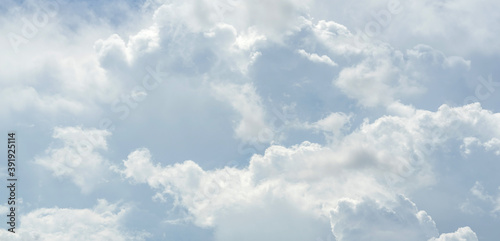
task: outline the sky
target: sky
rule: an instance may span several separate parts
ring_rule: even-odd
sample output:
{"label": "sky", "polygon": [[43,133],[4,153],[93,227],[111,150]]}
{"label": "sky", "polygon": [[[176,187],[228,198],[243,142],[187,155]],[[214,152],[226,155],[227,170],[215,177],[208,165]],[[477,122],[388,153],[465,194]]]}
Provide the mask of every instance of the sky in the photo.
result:
{"label": "sky", "polygon": [[[0,239],[14,241],[51,240],[176,241],[188,240],[213,241],[392,241],[492,241],[500,238],[500,70],[497,66],[500,59],[500,2],[492,0],[417,1],[379,0],[342,1],[332,0],[184,0],[97,1],[89,0],[4,0],[0,8],[0,143],[7,147],[7,133],[15,130],[17,143],[16,234],[8,231],[8,188],[2,188]],[[0,167],[1,182],[8,186],[8,166],[6,160]]]}

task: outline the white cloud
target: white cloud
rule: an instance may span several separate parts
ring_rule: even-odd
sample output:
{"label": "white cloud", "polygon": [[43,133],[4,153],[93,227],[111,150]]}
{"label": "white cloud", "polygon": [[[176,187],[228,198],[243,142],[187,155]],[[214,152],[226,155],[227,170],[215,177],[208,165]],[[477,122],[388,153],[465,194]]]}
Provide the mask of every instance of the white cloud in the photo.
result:
{"label": "white cloud", "polygon": [[126,67],[129,63],[131,58],[129,52],[128,54],[127,46],[123,39],[116,34],[112,34],[108,39],[104,40],[97,40],[94,47],[99,57],[99,61],[101,65],[105,68],[121,68]]}
{"label": "white cloud", "polygon": [[206,44],[210,44],[209,48],[212,49],[219,59],[218,61],[223,61],[227,68],[245,75],[248,73],[248,69],[257,59],[260,55],[260,52],[256,50],[255,46],[262,42],[266,42],[266,37],[263,35],[258,33],[253,26],[238,32],[237,29],[232,25],[223,23],[219,23],[208,31],[204,32],[205,39],[203,40]]}
{"label": "white cloud", "polygon": [[344,113],[340,113],[336,112],[338,113],[332,113],[330,114],[326,117],[312,124],[313,128],[324,131],[328,132],[332,132],[334,134],[338,134],[338,132],[350,123],[350,119],[352,118],[352,115],[348,115]]}
{"label": "white cloud", "polygon": [[380,241],[402,240],[415,241],[426,240],[438,235],[434,222],[430,216],[424,211],[419,211],[416,206],[409,200],[403,197],[399,197],[397,201],[389,206],[384,207],[372,200],[364,200],[360,202],[354,202],[349,200],[341,201],[338,207],[332,214],[332,229],[337,241],[369,241],[367,240]]}
{"label": "white cloud", "polygon": [[323,132],[325,136],[328,141],[332,141],[342,137],[345,132],[349,129],[351,120],[353,116],[350,114],[348,115],[344,113],[340,112],[334,112],[336,113],[331,113],[325,117],[313,123],[300,123],[296,124],[296,128],[300,129],[304,128]]}
{"label": "white cloud", "polygon": [[156,169],[149,161],[151,157],[149,150],[145,149],[139,149],[129,154],[126,161],[124,161],[125,169],[123,173],[126,178],[131,178],[137,182],[146,182],[149,176],[154,176]]}
{"label": "white cloud", "polygon": [[[99,104],[108,102],[115,97],[119,88],[114,82],[106,78],[105,73],[99,66],[97,58],[92,48],[94,41],[102,36],[108,35],[110,30],[106,24],[94,24],[97,17],[92,15],[92,11],[80,3],[63,3],[59,1],[52,0],[44,2],[28,1],[6,4],[2,11],[0,31],[6,35],[15,34],[27,39],[14,49],[6,38],[0,39],[1,44],[6,47],[0,59],[0,63],[3,67],[0,71],[0,85],[2,100],[11,104],[1,106],[0,111],[6,120],[21,115],[32,117],[32,113],[52,119],[62,120],[70,116],[87,117],[96,114]],[[76,4],[79,8],[78,14],[72,11]],[[31,32],[30,37],[26,36],[25,32]]]}
{"label": "white cloud", "polygon": [[487,151],[494,151],[495,155],[500,155],[500,139],[494,137],[489,140],[483,142],[476,138],[472,137],[466,137],[468,138],[464,138],[463,143],[461,146],[463,153],[467,155],[471,154],[471,147],[474,146],[481,146]]}
{"label": "white cloud", "polygon": [[316,48],[325,47],[330,56],[315,56],[303,50],[298,50],[301,55],[317,62],[329,62],[327,58],[343,59],[348,61],[339,66],[340,71],[332,83],[350,98],[355,99],[363,107],[375,107],[379,106],[390,108],[389,112],[393,114],[395,104],[405,102],[417,96],[421,96],[427,92],[428,88],[433,88],[454,81],[458,78],[463,78],[471,66],[471,61],[459,56],[448,56],[436,49],[424,44],[417,44],[407,49],[398,49],[375,38],[364,39],[343,25],[332,21],[319,20],[316,24],[311,21],[306,21],[301,30],[307,33],[301,40]]}
{"label": "white cloud", "polygon": [[307,23],[313,32],[312,37],[316,39],[320,43],[328,47],[328,50],[337,55],[349,55],[362,53],[363,47],[368,47],[369,45],[361,40],[356,38],[356,36],[351,33],[347,27],[339,23],[333,21],[319,20],[315,25],[310,21]]}
{"label": "white cloud", "polygon": [[489,195],[485,193],[484,188],[481,184],[482,183],[476,182],[474,186],[470,190],[472,194],[481,200],[486,201],[493,201],[493,198]]}
{"label": "white cloud", "polygon": [[471,60],[466,60],[462,57],[458,56],[451,56],[447,57],[444,53],[426,45],[421,44],[407,50],[406,53],[413,65],[421,64],[419,65],[427,65],[439,67],[447,69],[455,68],[459,68],[470,69],[471,64]]}
{"label": "white cloud", "polygon": [[104,241],[143,241],[149,235],[144,232],[135,232],[128,230],[122,226],[122,222],[130,208],[124,205],[110,204],[105,200],[99,199],[97,205],[90,209],[50,208],[45,208],[37,209],[25,214],[20,217],[21,223],[16,229],[15,235],[4,229],[0,230],[0,239],[4,240],[19,241],[50,241],[54,240],[67,241],[85,241],[89,240]]}
{"label": "white cloud", "polygon": [[259,34],[258,30],[254,27],[249,27],[249,28],[238,35],[236,39],[236,43],[235,43],[238,48],[245,50],[247,50],[252,48],[259,42],[265,41],[266,39],[265,35],[261,34]]}
{"label": "white cloud", "polygon": [[[90,120],[123,93],[139,99],[154,96],[144,91],[127,89],[147,74],[146,67],[164,60],[169,73],[177,76],[158,96],[167,96],[141,111],[151,120],[151,126],[166,122],[155,117],[172,118],[172,109],[188,113],[191,99],[206,100],[212,97],[222,101],[200,106],[209,110],[230,106],[236,115],[219,118],[233,120],[234,136],[242,142],[266,145],[285,136],[294,136],[285,142],[289,147],[273,145],[262,155],[253,155],[247,167],[209,170],[192,161],[167,166],[158,164],[146,148],[135,150],[125,159],[122,175],[136,183],[147,183],[157,191],[155,198],[165,201],[172,197],[175,205],[186,209],[190,220],[199,226],[213,228],[216,240],[313,240],[331,231],[328,226],[333,225],[337,240],[364,240],[366,233],[374,233],[373,238],[388,240],[398,237],[393,228],[404,230],[406,239],[425,240],[433,235],[435,240],[477,240],[469,227],[439,237],[431,218],[407,199],[399,199],[398,194],[407,194],[436,184],[441,176],[439,165],[455,170],[453,164],[437,158],[433,152],[462,150],[466,157],[478,148],[500,155],[500,115],[483,109],[477,104],[460,107],[450,104],[441,106],[436,112],[420,109],[426,102],[436,106],[460,100],[466,76],[490,68],[481,62],[493,63],[500,48],[494,41],[500,30],[494,20],[498,15],[498,3],[488,0],[473,4],[464,0],[431,2],[401,1],[402,11],[389,17],[384,25],[379,12],[386,10],[388,1],[361,1],[357,2],[284,0],[268,1],[201,0],[169,1],[151,0],[141,7],[118,1],[94,11],[85,3],[71,3],[24,45],[15,56],[9,48],[0,60],[0,101],[10,104],[0,107],[1,116],[14,116],[20,113],[42,115],[42,119],[57,120],[69,114],[69,122],[82,121],[80,117],[88,115]],[[106,178],[109,162],[99,153],[107,148],[106,139],[110,132],[78,127],[54,128],[55,143],[34,161],[56,176],[70,180],[87,193]],[[267,100],[287,106],[281,101],[299,105],[318,121],[285,123],[278,138],[267,104]],[[470,191],[463,210],[500,210],[500,197],[477,182]],[[34,13],[21,7],[2,11],[0,30],[5,33],[22,31],[22,19]],[[295,65],[302,58],[327,66],[328,71],[294,75],[302,70]],[[361,41],[354,33],[358,28],[366,30],[367,23],[376,23],[382,26],[378,35]],[[276,65],[276,81],[260,68],[268,63],[260,60],[279,62],[291,57],[289,66]],[[306,142],[313,133],[302,134],[309,131],[325,133],[325,145]],[[196,91],[186,90],[181,82],[187,79],[201,82]],[[164,93],[194,93],[207,96],[189,96],[182,100]],[[348,134],[352,124],[359,120],[353,117],[368,118]],[[309,83],[293,90],[287,87],[303,80]],[[369,228],[370,218],[375,220],[376,231]],[[158,103],[165,104],[172,108],[158,108]],[[211,154],[231,150],[209,150]],[[36,211],[33,220],[44,215]],[[453,86],[453,92],[442,86]]]}
{"label": "white cloud", "polygon": [[107,144],[106,139],[111,133],[105,130],[91,129],[84,129],[81,127],[55,127],[53,134],[53,138],[62,142],[62,146],[52,146],[46,149],[44,156],[35,157],[35,163],[51,171],[54,176],[59,177],[68,178],[74,183],[81,188],[82,192],[87,193],[91,191],[95,185],[104,181],[106,171],[109,167],[109,163],[99,152],[99,150],[107,150]]}
{"label": "white cloud", "polygon": [[171,22],[177,25],[185,25],[189,31],[196,32],[206,31],[215,25],[222,22],[235,26],[239,31],[253,26],[259,32],[276,41],[280,41],[284,35],[288,34],[291,29],[295,28],[300,21],[298,18],[307,11],[309,1],[285,0],[281,0],[270,2],[261,1],[257,2],[244,1],[224,0],[209,1],[208,0],[196,1],[192,0],[180,2],[162,4],[155,13],[155,18],[164,23]]}
{"label": "white cloud", "polygon": [[369,107],[382,106],[387,107],[407,98],[423,94],[426,90],[425,86],[427,81],[443,81],[440,79],[430,79],[439,76],[441,72],[449,72],[453,71],[459,73],[465,69],[466,71],[470,66],[470,62],[455,56],[447,57],[442,53],[427,46],[419,45],[409,50],[405,54],[386,45],[373,45],[364,49],[364,56],[360,63],[354,66],[342,69],[334,83],[338,87],[351,98],[356,99],[361,105]]}
{"label": "white cloud", "polygon": [[[349,231],[350,222],[357,223],[361,217],[367,217],[366,222],[374,222],[378,224],[376,233],[382,241],[391,237],[398,241],[397,230],[405,230],[404,235],[412,240],[423,240],[438,236],[432,220],[425,212],[419,211],[410,200],[398,198],[398,193],[411,193],[415,190],[433,185],[435,176],[433,153],[439,146],[471,136],[484,140],[500,135],[499,131],[484,131],[483,127],[492,127],[487,129],[494,130],[500,121],[499,115],[482,109],[477,103],[469,106],[451,108],[444,105],[435,112],[416,110],[412,116],[384,116],[371,123],[365,122],[354,132],[327,146],[305,142],[292,147],[272,146],[267,149],[264,155],[254,155],[251,159],[248,167],[240,169],[226,167],[222,169],[206,171],[197,164],[191,161],[163,167],[151,163],[149,152],[142,149],[131,154],[128,160],[124,161],[125,167],[121,172],[135,181],[147,183],[161,195],[167,194],[173,197],[176,204],[188,209],[190,219],[199,226],[227,230],[225,217],[257,208],[264,210],[276,200],[286,200],[286,203],[324,224],[332,211],[334,230],[334,235],[341,240],[368,240],[372,231],[368,225],[359,225],[356,230]],[[369,214],[381,219],[377,221],[368,218]],[[368,198],[376,201],[361,201]],[[290,222],[280,219],[275,222]],[[223,237],[232,237],[230,233]]]}
{"label": "white cloud", "polygon": [[6,102],[13,99],[17,100],[11,105],[2,105],[0,112],[7,116],[12,113],[19,113],[29,109],[37,110],[42,113],[50,113],[55,114],[59,112],[65,113],[78,114],[82,113],[86,108],[82,103],[59,96],[47,95],[40,95],[35,88],[26,86],[22,87],[14,87],[2,89],[0,93],[0,101]]}
{"label": "white cloud", "polygon": [[485,210],[489,210],[490,215],[496,218],[500,209],[500,186],[498,190],[495,190],[499,193],[495,196],[490,194],[481,183],[482,182],[476,181],[474,185],[470,190],[471,198],[467,198],[466,202],[463,202],[461,206],[461,210],[466,213],[475,213],[473,212],[484,214]]}
{"label": "white cloud", "polygon": [[[384,41],[400,48],[409,48],[418,43],[426,43],[447,52],[462,54],[481,53],[485,54],[498,53],[499,46],[493,44],[492,40],[500,31],[499,27],[493,24],[493,19],[498,18],[498,2],[490,0],[482,1],[475,4],[465,0],[461,0],[450,2],[430,2],[412,1],[363,0],[355,2],[329,1],[331,2],[315,1],[310,9],[311,15],[319,19],[333,19],[354,30],[371,33],[372,40]],[[395,11],[391,11],[391,5],[398,6]],[[370,30],[366,32],[367,26]]]}
{"label": "white cloud", "polygon": [[337,64],[333,61],[326,55],[319,56],[318,54],[314,53],[309,53],[302,49],[298,50],[298,52],[301,56],[302,56],[313,62],[318,63],[323,63],[332,66],[337,66]]}
{"label": "white cloud", "polygon": [[138,59],[147,54],[152,54],[160,48],[159,25],[154,24],[149,27],[141,30],[134,35],[129,36],[127,42],[117,34],[114,34],[104,40],[100,39],[95,42],[94,48],[99,59],[100,64],[103,68],[111,70],[116,70],[116,69],[124,71]]}
{"label": "white cloud", "polygon": [[146,53],[150,52],[157,51],[160,45],[159,28],[157,25],[152,25],[151,27],[144,29],[140,31],[134,36],[130,36],[129,41],[129,46],[135,54],[140,54],[146,52]]}
{"label": "white cloud", "polygon": [[[312,240],[317,241],[319,237],[326,237],[331,236],[331,232],[325,220],[298,209],[294,206],[290,205],[286,200],[280,199],[269,199],[264,205],[260,204],[235,210],[230,209],[218,219],[216,227],[214,231],[214,239],[220,241],[229,241],[240,240],[244,241],[263,240],[280,240],[295,241]],[[251,224],[248,220],[252,220]]]}
{"label": "white cloud", "polygon": [[[492,1],[484,1],[478,4],[472,4],[463,0],[451,3],[445,2],[437,4],[427,4],[416,1],[401,3],[404,7],[402,17],[393,27],[398,30],[412,26],[411,22],[419,22],[419,27],[411,29],[406,36],[399,36],[400,40],[405,40],[409,37],[419,38],[423,41],[434,43],[443,49],[447,49],[451,52],[462,53],[467,54],[467,53],[483,51],[498,51],[498,48],[488,43],[493,36],[499,32],[498,26],[491,26],[491,16],[499,16],[493,9],[499,8],[498,2]],[[459,26],[452,30],[448,30],[450,26]],[[448,33],[446,36],[440,35],[444,30]],[[394,30],[390,34],[394,37]],[[478,15],[477,13],[483,13]]]}
{"label": "white cloud", "polygon": [[478,239],[476,235],[472,230],[470,227],[461,227],[463,228],[459,228],[456,232],[452,233],[441,234],[439,238],[433,238],[428,241],[478,241]]}
{"label": "white cloud", "polygon": [[235,131],[236,137],[246,142],[269,143],[274,134],[272,129],[268,125],[266,121],[266,113],[262,103],[261,97],[257,93],[255,87],[251,84],[236,85],[234,84],[226,84],[224,85],[214,85],[212,86],[215,96],[221,100],[230,104],[234,110],[238,112],[240,116],[240,118],[235,127]]}

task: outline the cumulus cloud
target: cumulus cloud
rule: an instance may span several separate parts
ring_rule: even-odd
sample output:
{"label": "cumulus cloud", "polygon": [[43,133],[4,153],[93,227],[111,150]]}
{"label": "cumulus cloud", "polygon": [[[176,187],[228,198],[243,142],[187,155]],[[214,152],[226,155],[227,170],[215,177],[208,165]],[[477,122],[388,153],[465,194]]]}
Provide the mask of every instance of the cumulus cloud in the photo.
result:
{"label": "cumulus cloud", "polygon": [[493,151],[496,155],[500,155],[500,141],[499,139],[494,137],[489,140],[483,141],[480,140],[474,137],[466,137],[468,138],[464,138],[463,143],[461,146],[463,153],[467,155],[471,154],[471,148],[475,146],[479,147],[483,147],[486,151]]}
{"label": "cumulus cloud", "polygon": [[[260,96],[258,95],[254,86],[250,84],[239,85],[231,84],[227,84],[223,85],[213,85],[214,94],[220,99],[230,104],[237,113],[241,116],[234,129],[236,136],[240,139],[247,142],[266,143],[271,142],[268,136],[272,136],[273,131],[267,124],[266,112],[263,106]],[[272,134],[268,135],[269,131]],[[263,132],[267,135],[262,135]]]}
{"label": "cumulus cloud", "polygon": [[325,48],[331,56],[321,56],[308,53],[304,50],[299,50],[300,55],[306,57],[312,61],[326,63],[330,61],[326,58],[347,59],[349,64],[341,65],[338,75],[334,79],[333,84],[349,97],[356,100],[359,104],[365,107],[375,107],[380,106],[388,108],[392,105],[410,100],[416,96],[421,96],[436,86],[445,85],[458,78],[463,78],[471,66],[471,61],[459,56],[452,55],[448,56],[442,52],[428,45],[417,44],[406,49],[398,49],[377,39],[365,38],[340,23],[322,20],[315,22],[306,19],[300,30],[309,33],[301,38],[316,48],[320,46]]}
{"label": "cumulus cloud", "polygon": [[318,63],[323,63],[332,66],[337,66],[337,64],[330,59],[331,58],[325,55],[319,56],[318,54],[314,53],[309,53],[302,49],[298,50],[299,51],[297,52],[302,56],[313,62]]}
{"label": "cumulus cloud", "polygon": [[42,208],[31,211],[25,214],[20,217],[21,223],[14,234],[4,229],[0,230],[0,238],[4,240],[19,241],[48,241],[52,240],[71,241],[82,241],[86,240],[107,241],[144,241],[149,235],[145,232],[136,232],[128,230],[122,226],[122,221],[130,210],[130,206],[109,203],[101,198],[93,208],[86,209],[56,208]]}
{"label": "cumulus cloud", "polygon": [[[436,175],[433,171],[434,161],[432,157],[434,149],[451,141],[461,140],[467,136],[473,135],[480,139],[488,139],[494,136],[500,136],[499,132],[486,132],[480,127],[497,125],[500,120],[499,116],[483,109],[477,104],[454,108],[443,106],[436,112],[418,110],[410,117],[383,116],[372,123],[364,123],[354,132],[342,138],[340,142],[325,146],[306,142],[293,147],[272,146],[262,155],[253,155],[247,168],[228,168],[206,171],[192,160],[164,167],[152,163],[148,149],[140,149],[130,154],[121,172],[130,179],[147,184],[158,191],[158,195],[166,195],[173,198],[175,204],[186,208],[190,214],[187,218],[199,226],[227,230],[225,218],[243,210],[266,209],[276,200],[286,200],[285,204],[310,215],[311,219],[326,224],[330,216],[334,236],[339,240],[368,240],[372,237],[378,237],[371,240],[399,240],[401,235],[412,240],[425,240],[437,236],[438,232],[432,219],[426,212],[418,210],[409,199],[401,197],[397,193],[409,193],[422,187],[433,186]],[[366,225],[361,224],[359,220],[366,220]],[[281,223],[289,221],[280,218]],[[317,235],[323,235],[319,230]]]}
{"label": "cumulus cloud", "polygon": [[[13,119],[23,118],[26,122],[35,123],[40,127],[40,119],[65,120],[75,117],[91,117],[98,113],[101,104],[110,102],[116,95],[120,88],[112,80],[108,79],[100,66],[92,48],[93,43],[99,38],[109,34],[109,26],[105,24],[95,24],[96,17],[86,4],[51,0],[42,2],[32,1],[15,2],[13,1],[5,2],[0,19],[1,24],[0,31],[6,36],[16,36],[24,40],[11,44],[8,37],[0,39],[1,44],[6,47],[0,62],[3,67],[0,71],[0,84],[2,100],[11,103],[0,107],[4,122]],[[100,17],[101,23],[105,22],[106,17]],[[78,11],[74,12],[75,4]]]}
{"label": "cumulus cloud", "polygon": [[99,57],[99,61],[104,68],[108,68],[119,69],[125,67],[128,63],[130,58],[127,49],[126,43],[118,35],[114,34],[105,40],[97,40],[94,47]]}
{"label": "cumulus cloud", "polygon": [[326,117],[312,124],[311,123],[312,128],[328,132],[337,133],[348,124],[349,124],[350,120],[352,117],[352,115],[348,115],[344,113],[331,113]]}
{"label": "cumulus cloud", "polygon": [[104,181],[106,170],[109,166],[109,162],[98,152],[101,150],[107,150],[107,144],[106,139],[111,133],[105,130],[100,130],[91,128],[87,129],[78,126],[76,127],[54,127],[53,138],[60,142],[52,146],[45,150],[45,155],[36,157],[34,162],[50,171],[55,177],[67,178],[81,188],[82,192],[87,193],[91,191],[97,184]]}
{"label": "cumulus cloud", "polygon": [[351,114],[347,114],[340,112],[334,112],[336,113],[331,113],[327,116],[315,122],[311,123],[307,122],[303,123],[297,123],[295,128],[301,129],[303,128],[321,132],[324,133],[325,137],[328,141],[333,141],[341,137],[349,129],[350,125],[353,115]]}
{"label": "cumulus cloud", "polygon": [[459,228],[456,232],[452,233],[441,234],[438,238],[433,238],[428,241],[478,241],[478,239],[474,231],[469,227],[461,227],[463,228]]}
{"label": "cumulus cloud", "polygon": [[421,95],[426,91],[425,86],[427,81],[443,81],[440,79],[433,79],[440,75],[440,72],[448,72],[470,68],[470,62],[460,57],[453,56],[449,57],[444,56],[444,54],[429,47],[420,45],[408,50],[406,54],[383,45],[375,45],[373,50],[367,53],[361,62],[355,66],[342,69],[334,83],[338,87],[350,97],[356,99],[361,105],[369,107],[380,106],[389,106],[394,103],[407,98],[410,96]]}
{"label": "cumulus cloud", "polygon": [[[0,107],[0,112],[8,118],[22,113],[42,115],[44,120],[69,115],[68,122],[78,125],[83,116],[95,117],[122,96],[138,99],[154,96],[146,91],[130,90],[150,72],[148,67],[162,62],[172,81],[158,92],[158,96],[149,109],[145,107],[140,117],[123,120],[123,126],[137,128],[136,121],[147,115],[148,122],[143,134],[126,132],[140,141],[159,130],[189,129],[188,124],[164,121],[178,118],[172,110],[187,112],[193,103],[204,102],[199,109],[232,109],[219,118],[234,123],[222,135],[233,136],[239,141],[268,147],[265,152],[251,157],[247,166],[211,169],[198,162],[190,161],[169,165],[155,159],[147,148],[137,149],[128,155],[120,168],[112,167],[134,184],[145,183],[156,191],[155,199],[170,202],[177,208],[185,209],[185,219],[200,227],[211,229],[216,240],[313,240],[333,234],[337,240],[478,240],[470,227],[460,228],[454,233],[440,235],[432,218],[408,198],[420,190],[432,188],[445,178],[460,171],[455,164],[435,153],[461,151],[464,158],[470,158],[482,150],[500,155],[500,116],[476,104],[458,106],[469,87],[477,85],[468,80],[495,62],[500,46],[493,44],[500,30],[495,22],[500,4],[489,0],[472,4],[464,0],[431,2],[425,1],[361,1],[357,2],[285,0],[268,1],[200,0],[173,1],[147,0],[143,5],[112,1],[113,8],[82,2],[62,5],[43,28],[35,24],[36,32],[13,53],[10,48],[0,60],[0,101],[10,103]],[[100,152],[107,150],[108,131],[77,127],[54,127],[53,141],[43,154],[35,157],[35,162],[57,177],[68,179],[87,194],[106,177],[110,163]],[[73,239],[80,229],[93,230],[96,236],[81,236],[87,239],[135,240],[142,237],[126,234],[119,226],[121,212],[105,202],[102,209],[40,209],[27,214],[23,225],[42,226],[46,231],[28,228],[22,239]],[[483,181],[466,176],[459,179],[470,186],[449,185],[468,194],[462,209],[472,215],[477,211],[488,211],[494,219],[500,208],[500,199]],[[37,10],[35,1],[34,7],[19,6],[10,11],[0,7],[0,30],[10,36],[24,30],[25,18],[32,19]],[[289,123],[285,120],[280,134],[274,127],[268,103],[284,106],[298,106],[299,117]],[[189,146],[186,152],[230,156],[242,160],[227,147],[210,150]],[[80,217],[84,220],[80,226],[60,214]],[[476,158],[469,165],[484,166],[483,158]],[[117,139],[119,153],[130,151]],[[493,86],[487,86],[488,95],[495,99]],[[196,86],[185,87],[184,81],[196,82]],[[48,225],[58,223],[69,232]],[[325,139],[317,138],[318,133],[325,135]],[[306,70],[300,67],[307,60]]]}
{"label": "cumulus cloud", "polygon": [[[500,31],[498,27],[491,25],[492,21],[498,14],[495,9],[499,7],[498,3],[493,1],[486,1],[476,4],[463,0],[452,2],[446,2],[432,3],[416,1],[408,1],[365,0],[356,2],[333,1],[327,2],[318,1],[311,9],[311,13],[321,19],[337,19],[350,28],[365,34],[370,33],[370,37],[375,40],[384,41],[401,48],[410,48],[417,43],[424,43],[432,45],[448,52],[463,54],[468,54],[481,52],[486,53],[499,50],[498,46],[492,44],[491,38]],[[480,17],[476,15],[482,13]]]}
{"label": "cumulus cloud", "polygon": [[409,200],[403,197],[399,197],[396,202],[388,207],[380,207],[374,200],[364,200],[360,202],[354,202],[347,200],[339,202],[337,209],[332,213],[332,229],[337,241],[353,241],[357,240],[361,241],[376,240],[407,240],[412,241],[427,240],[438,235],[433,219],[424,211],[419,211],[416,206]]}
{"label": "cumulus cloud", "polygon": [[148,161],[152,158],[149,150],[145,149],[138,149],[128,155],[127,159],[124,163],[125,167],[126,167],[123,173],[126,178],[133,178],[137,182],[143,182],[147,181],[148,177],[153,176],[157,169]]}

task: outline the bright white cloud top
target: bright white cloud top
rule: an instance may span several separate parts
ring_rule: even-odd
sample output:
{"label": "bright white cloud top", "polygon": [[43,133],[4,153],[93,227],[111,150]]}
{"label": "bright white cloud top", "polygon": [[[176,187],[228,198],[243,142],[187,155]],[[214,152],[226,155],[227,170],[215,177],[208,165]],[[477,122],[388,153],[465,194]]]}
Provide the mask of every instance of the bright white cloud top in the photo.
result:
{"label": "bright white cloud top", "polygon": [[[500,3],[488,0],[473,3],[465,1],[433,2],[385,0],[352,2],[315,0],[248,1],[244,0],[134,1],[116,0],[104,3],[97,1],[46,0],[17,2],[8,0],[0,9],[2,56],[0,60],[0,106],[2,133],[13,130],[18,133],[21,153],[19,227],[15,235],[0,229],[0,239],[13,240],[315,240],[358,241],[368,240],[455,241],[494,240],[500,237],[500,179],[497,173],[500,167],[500,71],[496,66],[500,58],[500,47],[497,43]],[[8,214],[7,206],[1,206],[0,213]]]}

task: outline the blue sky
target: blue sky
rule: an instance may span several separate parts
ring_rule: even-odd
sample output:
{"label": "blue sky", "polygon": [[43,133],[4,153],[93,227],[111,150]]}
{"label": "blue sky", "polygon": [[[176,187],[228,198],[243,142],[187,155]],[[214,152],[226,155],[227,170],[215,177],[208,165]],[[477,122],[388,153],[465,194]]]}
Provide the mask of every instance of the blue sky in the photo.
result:
{"label": "blue sky", "polygon": [[[498,177],[500,148],[500,72],[496,66],[500,57],[498,18],[500,5],[497,1],[400,1],[384,0],[351,2],[314,0],[246,1],[242,0],[136,1],[6,1],[0,9],[1,52],[0,65],[0,126],[2,133],[17,131],[19,147],[19,226],[16,235],[8,233],[5,221],[0,230],[0,240],[291,240],[330,240],[343,241],[382,240],[439,241],[462,240],[496,240],[500,235],[500,181]],[[5,217],[8,206],[2,202],[0,212]],[[1,177],[6,178],[7,168],[0,165]]]}

